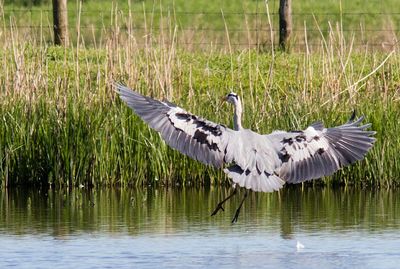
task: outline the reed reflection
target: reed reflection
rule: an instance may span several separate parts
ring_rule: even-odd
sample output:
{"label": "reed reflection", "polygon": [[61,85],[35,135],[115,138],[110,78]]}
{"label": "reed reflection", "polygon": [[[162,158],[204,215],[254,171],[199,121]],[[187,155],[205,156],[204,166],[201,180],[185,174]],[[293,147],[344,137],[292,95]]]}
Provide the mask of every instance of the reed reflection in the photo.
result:
{"label": "reed reflection", "polygon": [[106,233],[139,236],[145,234],[175,234],[196,232],[200,233],[241,232],[251,230],[259,232],[278,233],[284,238],[291,238],[297,231],[313,233],[320,231],[344,232],[366,230],[374,232],[400,228],[400,211],[399,192],[395,190],[366,190],[347,188],[310,188],[289,187],[279,192],[268,194],[251,193],[237,224],[231,226],[230,219],[239,201],[234,199],[226,205],[225,212],[221,212],[216,216],[210,217],[211,212],[218,201],[231,190],[227,189],[196,189],[192,188],[180,189],[94,189],[31,190],[27,189],[0,190],[0,232],[19,235],[32,234],[43,234],[62,239],[75,234],[88,233]]}

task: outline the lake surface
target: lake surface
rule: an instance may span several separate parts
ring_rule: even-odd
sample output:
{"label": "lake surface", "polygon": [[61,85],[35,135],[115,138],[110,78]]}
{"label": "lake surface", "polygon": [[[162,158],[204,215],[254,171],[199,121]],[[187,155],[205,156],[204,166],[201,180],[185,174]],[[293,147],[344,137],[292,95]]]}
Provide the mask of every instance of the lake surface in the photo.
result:
{"label": "lake surface", "polygon": [[245,203],[238,221],[234,226],[230,223],[243,192],[227,203],[224,211],[213,217],[209,216],[219,200],[230,193],[229,189],[195,189],[99,190],[24,190],[0,191],[0,268],[299,268],[400,268],[400,190],[377,190],[310,188],[292,187],[276,193],[266,194],[251,193]]}

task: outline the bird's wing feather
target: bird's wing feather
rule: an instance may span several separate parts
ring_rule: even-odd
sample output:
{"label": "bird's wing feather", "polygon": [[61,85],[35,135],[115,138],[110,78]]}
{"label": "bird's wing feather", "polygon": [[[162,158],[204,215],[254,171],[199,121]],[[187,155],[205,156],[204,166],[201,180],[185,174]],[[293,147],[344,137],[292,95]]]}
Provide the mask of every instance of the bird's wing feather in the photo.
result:
{"label": "bird's wing feather", "polygon": [[354,121],[352,119],[345,124],[332,128],[324,128],[322,123],[318,122],[313,124],[303,131],[289,132],[275,132],[266,136],[273,143],[281,162],[281,165],[277,172],[282,179],[289,183],[297,183],[330,175],[341,168],[364,158],[365,155],[372,146],[375,140],[373,136],[375,132],[366,130],[371,124],[360,125],[364,117],[361,117]]}
{"label": "bird's wing feather", "polygon": [[216,167],[220,167],[224,164],[225,148],[234,132],[226,127],[201,118],[186,111],[172,103],[166,101],[162,102],[142,95],[118,83],[116,87],[121,99],[141,117],[152,128],[159,132],[167,144],[173,148],[203,163],[212,165]]}

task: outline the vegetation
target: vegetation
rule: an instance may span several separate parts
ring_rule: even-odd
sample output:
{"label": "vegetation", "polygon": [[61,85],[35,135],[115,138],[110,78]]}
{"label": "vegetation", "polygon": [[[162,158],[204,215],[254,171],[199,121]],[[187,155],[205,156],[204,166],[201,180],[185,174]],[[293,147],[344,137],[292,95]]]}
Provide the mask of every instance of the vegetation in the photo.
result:
{"label": "vegetation", "polygon": [[[227,0],[213,1],[179,0],[156,1],[150,0],[139,1],[131,0],[87,0],[83,1],[68,1],[68,10],[71,38],[75,43],[78,38],[83,39],[86,44],[100,44],[102,39],[111,31],[128,32],[136,37],[136,43],[145,46],[149,33],[157,36],[160,32],[168,30],[171,26],[176,27],[178,42],[186,48],[195,49],[209,47],[211,43],[219,48],[228,44],[227,39],[226,28],[229,32],[229,44],[235,48],[242,49],[260,45],[269,50],[271,46],[271,40],[276,41],[278,37],[278,15],[279,1],[248,0],[244,1],[231,1]],[[293,1],[293,48],[304,48],[307,38],[307,45],[311,48],[319,48],[321,41],[321,36],[327,37],[332,30],[340,30],[349,42],[354,39],[357,46],[385,48],[390,51],[396,41],[396,27],[400,21],[400,14],[392,11],[397,10],[398,0],[386,0],[384,4],[378,1],[344,1],[330,0],[326,1],[308,0],[306,1]],[[37,35],[47,41],[52,41],[52,10],[51,1],[39,0],[20,0],[16,1],[6,1],[3,8],[0,3],[0,11],[6,27],[19,27],[19,31],[28,32],[36,31]],[[120,24],[121,29],[115,29],[116,24]]]}
{"label": "vegetation", "polygon": [[0,53],[3,70],[0,74],[0,158],[0,177],[5,185],[38,185],[77,186],[81,184],[90,186],[115,185],[123,186],[149,184],[172,185],[199,185],[222,184],[227,182],[222,172],[188,159],[164,144],[158,134],[152,131],[117,98],[112,88],[113,81],[121,81],[143,93],[158,98],[167,98],[192,112],[214,121],[229,124],[231,119],[231,108],[218,106],[220,97],[232,88],[244,97],[245,107],[244,125],[256,131],[266,133],[276,129],[301,129],[320,118],[328,126],[344,123],[354,109],[363,114],[377,132],[377,142],[365,160],[324,180],[329,183],[390,186],[400,182],[400,164],[396,157],[400,148],[398,119],[400,115],[400,55],[395,51],[381,67],[380,65],[387,57],[389,53],[356,50],[351,39],[347,39],[341,29],[332,29],[326,37],[320,37],[319,48],[313,53],[306,47],[301,53],[283,54],[274,50],[266,50],[262,53],[250,46],[246,49],[234,50],[228,44],[220,49],[202,47],[194,52],[176,41],[180,38],[187,39],[191,37],[173,27],[176,20],[165,18],[167,29],[156,33],[148,29],[144,43],[140,43],[135,35],[128,35],[135,21],[117,19],[119,12],[113,19],[113,31],[102,36],[90,47],[83,40],[68,48],[54,47],[40,34],[25,31],[3,24]]}

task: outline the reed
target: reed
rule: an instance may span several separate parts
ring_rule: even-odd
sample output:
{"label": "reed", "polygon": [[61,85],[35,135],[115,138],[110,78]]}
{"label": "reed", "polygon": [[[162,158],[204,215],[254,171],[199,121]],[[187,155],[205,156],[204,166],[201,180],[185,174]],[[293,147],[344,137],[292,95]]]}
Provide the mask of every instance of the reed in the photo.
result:
{"label": "reed", "polygon": [[398,120],[400,115],[399,53],[395,51],[380,68],[388,53],[355,50],[352,40],[347,40],[339,29],[333,27],[327,37],[321,35],[319,50],[290,54],[261,52],[253,49],[234,50],[230,48],[188,51],[176,43],[182,33],[178,31],[171,17],[158,18],[168,26],[164,32],[152,33],[150,27],[145,47],[140,46],[134,36],[119,30],[134,23],[130,20],[114,20],[112,33],[97,41],[98,47],[88,47],[82,41],[69,48],[54,47],[35,34],[30,35],[4,23],[0,55],[3,68],[0,74],[0,176],[4,186],[31,185],[78,186],[82,184],[87,186],[190,185],[215,185],[228,183],[222,172],[202,165],[169,148],[156,133],[151,130],[119,100],[112,88],[113,81],[121,81],[144,94],[159,98],[167,98],[192,112],[214,121],[230,125],[231,107],[218,107],[220,97],[233,89],[243,97],[245,105],[244,126],[265,134],[275,129],[301,129],[316,120],[323,120],[327,126],[344,123],[354,109],[363,114],[377,132],[377,142],[365,160],[325,179],[324,183],[333,184],[394,186],[400,182],[400,164],[397,158],[400,147]]}

